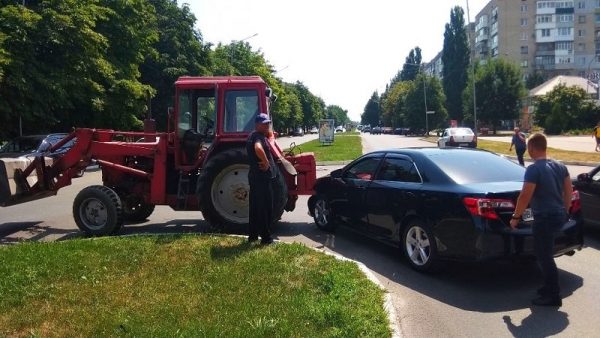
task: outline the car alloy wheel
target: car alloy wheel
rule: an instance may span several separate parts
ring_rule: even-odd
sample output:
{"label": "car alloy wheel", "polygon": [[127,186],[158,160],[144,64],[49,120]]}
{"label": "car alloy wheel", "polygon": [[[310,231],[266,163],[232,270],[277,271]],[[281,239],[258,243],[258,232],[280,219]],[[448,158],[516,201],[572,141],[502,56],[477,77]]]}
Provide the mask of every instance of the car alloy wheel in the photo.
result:
{"label": "car alloy wheel", "polygon": [[411,261],[418,266],[423,266],[428,263],[431,253],[431,246],[429,238],[425,230],[418,226],[412,226],[407,233],[405,240],[406,249],[407,255]]}

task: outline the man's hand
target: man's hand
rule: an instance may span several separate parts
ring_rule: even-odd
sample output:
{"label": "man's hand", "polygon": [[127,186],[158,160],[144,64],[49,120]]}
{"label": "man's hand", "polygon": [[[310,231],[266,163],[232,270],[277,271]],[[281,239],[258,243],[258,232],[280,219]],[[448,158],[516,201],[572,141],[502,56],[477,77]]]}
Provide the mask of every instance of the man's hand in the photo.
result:
{"label": "man's hand", "polygon": [[517,219],[511,219],[510,222],[510,226],[512,229],[516,229],[519,223],[519,220]]}
{"label": "man's hand", "polygon": [[269,162],[267,160],[266,162],[262,161],[260,162],[259,163],[259,168],[261,171],[265,171],[269,170],[270,166]]}

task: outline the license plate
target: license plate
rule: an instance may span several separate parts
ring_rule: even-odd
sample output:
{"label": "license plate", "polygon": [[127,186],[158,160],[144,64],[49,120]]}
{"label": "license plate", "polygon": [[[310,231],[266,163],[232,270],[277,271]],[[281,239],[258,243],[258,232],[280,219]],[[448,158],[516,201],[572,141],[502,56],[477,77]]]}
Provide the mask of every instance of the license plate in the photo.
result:
{"label": "license plate", "polygon": [[464,147],[466,147],[470,145],[467,143],[460,143],[459,146]]}
{"label": "license plate", "polygon": [[528,209],[525,209],[522,215],[522,217],[523,221],[528,222],[533,221],[534,219],[532,211],[529,207]]}

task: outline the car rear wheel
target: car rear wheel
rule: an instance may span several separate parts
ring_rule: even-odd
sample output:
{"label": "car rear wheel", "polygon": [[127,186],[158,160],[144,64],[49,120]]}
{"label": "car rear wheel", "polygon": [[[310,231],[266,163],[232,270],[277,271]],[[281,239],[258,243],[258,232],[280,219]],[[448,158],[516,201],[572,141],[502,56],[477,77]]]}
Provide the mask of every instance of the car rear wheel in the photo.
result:
{"label": "car rear wheel", "polygon": [[404,230],[402,245],[403,252],[412,268],[419,271],[431,271],[434,266],[437,253],[437,249],[434,237],[429,227],[418,220],[414,219],[407,224]]}
{"label": "car rear wheel", "polygon": [[329,232],[334,232],[335,228],[334,216],[329,203],[325,197],[317,194],[312,205],[312,213],[315,223],[319,229]]}

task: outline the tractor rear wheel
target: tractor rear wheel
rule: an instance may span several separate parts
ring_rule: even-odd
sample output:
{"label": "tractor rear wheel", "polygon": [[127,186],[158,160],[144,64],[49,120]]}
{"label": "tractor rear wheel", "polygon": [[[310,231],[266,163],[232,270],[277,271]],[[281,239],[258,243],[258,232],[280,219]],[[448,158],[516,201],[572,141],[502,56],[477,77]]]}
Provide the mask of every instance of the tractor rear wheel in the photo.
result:
{"label": "tractor rear wheel", "polygon": [[[230,149],[213,156],[202,170],[199,187],[199,192],[202,203],[202,212],[205,219],[214,227],[222,231],[234,233],[246,233],[248,229],[249,215],[249,195],[250,189],[248,179],[249,168],[247,152],[243,149]],[[287,186],[282,175],[278,170],[273,189],[274,212],[274,221],[278,221],[283,213],[287,200]]]}
{"label": "tractor rear wheel", "polygon": [[115,191],[107,187],[99,185],[93,185],[85,188],[79,192],[74,201],[73,206],[73,215],[76,223],[80,230],[91,236],[107,236],[119,230],[123,223],[123,210],[120,198]]}

